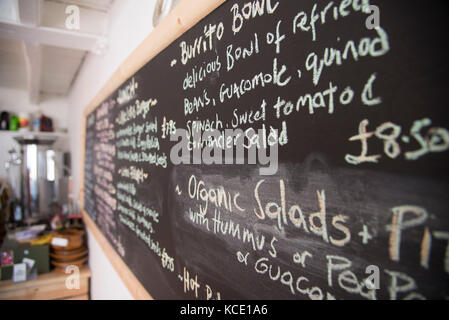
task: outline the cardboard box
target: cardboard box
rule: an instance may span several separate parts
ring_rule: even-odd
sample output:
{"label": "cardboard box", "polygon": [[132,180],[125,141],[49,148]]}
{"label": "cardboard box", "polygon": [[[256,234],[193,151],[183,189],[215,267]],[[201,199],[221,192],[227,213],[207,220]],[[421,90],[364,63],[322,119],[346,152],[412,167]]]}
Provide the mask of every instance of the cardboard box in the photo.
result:
{"label": "cardboard box", "polygon": [[[14,253],[14,264],[22,263],[24,257],[35,261],[35,265],[34,268],[36,268],[38,274],[41,274],[50,272],[50,248],[48,244],[44,245],[39,245],[21,244],[17,243],[13,246],[3,247],[1,250],[12,250]],[[1,271],[1,280],[11,280],[13,273],[13,266],[8,266],[6,267],[2,266]]]}

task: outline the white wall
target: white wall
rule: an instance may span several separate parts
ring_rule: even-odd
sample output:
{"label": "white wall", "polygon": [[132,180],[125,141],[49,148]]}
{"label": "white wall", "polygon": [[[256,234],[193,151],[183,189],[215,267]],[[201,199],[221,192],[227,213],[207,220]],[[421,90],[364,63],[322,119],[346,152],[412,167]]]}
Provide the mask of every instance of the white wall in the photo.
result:
{"label": "white wall", "polygon": [[[56,95],[42,95],[38,105],[29,103],[28,92],[24,90],[13,89],[2,87],[0,87],[0,111],[7,111],[11,114],[15,114],[17,115],[22,112],[29,114],[33,114],[39,111],[48,117],[52,117],[54,127],[57,132],[67,128],[67,112],[68,107],[66,98]],[[9,132],[0,131],[0,145],[1,149],[0,156],[0,179],[7,179],[7,174],[4,165],[5,161],[9,159],[8,151],[14,148],[19,151],[19,144],[14,140]]]}
{"label": "white wall", "polygon": [[[68,96],[69,111],[68,120],[69,135],[72,157],[72,169],[74,173],[73,188],[77,200],[81,184],[80,177],[82,162],[81,156],[82,118],[83,110],[96,95],[119,66],[152,30],[152,17],[156,0],[115,0],[110,11],[108,32],[109,40],[109,50],[105,56],[97,56],[89,53]],[[93,237],[89,236],[90,257],[89,262],[92,273],[92,299],[129,299],[131,295],[121,281],[118,275],[111,267],[109,262]]]}
{"label": "white wall", "polygon": [[92,271],[91,284],[91,295],[92,299],[115,300],[115,299],[128,300],[132,300],[133,298],[122,281],[120,279],[112,266],[108,261],[108,259],[95,239],[91,232],[88,231],[89,255],[89,263]]}

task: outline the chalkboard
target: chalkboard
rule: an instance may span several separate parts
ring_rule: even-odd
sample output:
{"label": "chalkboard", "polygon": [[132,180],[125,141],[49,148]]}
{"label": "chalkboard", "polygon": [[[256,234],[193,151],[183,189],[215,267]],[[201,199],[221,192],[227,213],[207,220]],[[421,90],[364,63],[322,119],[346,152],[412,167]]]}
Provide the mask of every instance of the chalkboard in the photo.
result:
{"label": "chalkboard", "polygon": [[[449,137],[446,93],[449,86],[449,67],[445,42],[447,26],[447,1],[376,0],[298,1],[253,0],[249,1],[227,1],[181,36],[129,78],[105,100],[86,115],[84,170],[84,209],[146,290],[156,299],[447,299],[449,295]],[[228,157],[221,151],[235,148],[235,153]],[[240,158],[238,147],[242,142],[244,155]]]}

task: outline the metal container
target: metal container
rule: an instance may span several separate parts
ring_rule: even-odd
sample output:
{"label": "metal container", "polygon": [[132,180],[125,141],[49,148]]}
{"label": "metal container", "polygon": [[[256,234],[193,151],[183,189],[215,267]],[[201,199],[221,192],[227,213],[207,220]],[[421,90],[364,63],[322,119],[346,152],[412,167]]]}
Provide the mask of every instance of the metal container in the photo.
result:
{"label": "metal container", "polygon": [[63,204],[67,203],[68,197],[68,187],[69,175],[68,170],[70,158],[68,153],[54,150],[52,147],[57,138],[51,137],[39,138],[35,136],[27,137],[14,137],[21,147],[21,157],[22,161],[21,172],[21,201],[26,223],[33,223],[38,220],[47,218],[59,211]]}

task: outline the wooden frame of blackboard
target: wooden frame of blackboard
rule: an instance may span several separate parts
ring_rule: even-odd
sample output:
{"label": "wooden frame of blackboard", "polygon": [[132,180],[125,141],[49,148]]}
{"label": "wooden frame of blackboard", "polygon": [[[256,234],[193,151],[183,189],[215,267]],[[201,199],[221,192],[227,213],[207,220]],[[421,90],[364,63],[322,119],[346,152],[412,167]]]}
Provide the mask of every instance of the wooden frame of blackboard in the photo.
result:
{"label": "wooden frame of blackboard", "polygon": [[85,147],[86,117],[93,110],[130,77],[162,51],[169,45],[206,16],[227,0],[182,0],[170,13],[144,40],[119,67],[99,92],[84,110],[83,115],[82,150],[81,163],[82,163],[80,199],[83,217],[86,226],[93,235],[106,255],[112,265],[132,295],[136,299],[152,299],[150,293],[144,288],[96,225],[84,209],[84,169]]}

